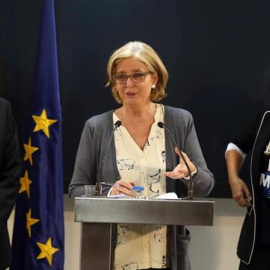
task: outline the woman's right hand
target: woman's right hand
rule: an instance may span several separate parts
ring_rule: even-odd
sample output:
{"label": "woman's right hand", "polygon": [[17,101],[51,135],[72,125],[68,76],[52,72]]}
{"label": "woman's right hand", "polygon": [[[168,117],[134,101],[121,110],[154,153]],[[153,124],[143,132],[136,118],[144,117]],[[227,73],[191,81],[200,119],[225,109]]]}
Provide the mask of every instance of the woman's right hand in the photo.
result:
{"label": "woman's right hand", "polygon": [[117,195],[122,194],[126,195],[130,197],[135,197],[135,192],[131,190],[135,184],[134,183],[134,182],[122,180],[117,180],[111,190],[110,195]]}
{"label": "woman's right hand", "polygon": [[232,181],[230,181],[231,190],[233,199],[236,201],[239,206],[244,207],[250,207],[252,204],[252,197],[248,188],[246,184],[243,180],[238,177]]}

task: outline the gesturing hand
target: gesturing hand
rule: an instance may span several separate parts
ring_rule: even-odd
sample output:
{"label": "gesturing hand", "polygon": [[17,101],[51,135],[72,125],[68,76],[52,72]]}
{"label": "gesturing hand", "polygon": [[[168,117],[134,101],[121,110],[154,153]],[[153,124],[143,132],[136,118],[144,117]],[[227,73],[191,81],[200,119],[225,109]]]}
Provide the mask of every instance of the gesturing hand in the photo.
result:
{"label": "gesturing hand", "polygon": [[[173,179],[178,179],[189,176],[189,172],[182,158],[181,157],[179,149],[176,147],[175,146],[175,151],[179,157],[180,159],[179,164],[175,167],[173,171],[169,172],[165,172],[164,174],[169,177]],[[195,171],[196,170],[196,166],[192,163],[187,155],[183,152],[181,152],[185,159],[190,169],[191,173]]]}

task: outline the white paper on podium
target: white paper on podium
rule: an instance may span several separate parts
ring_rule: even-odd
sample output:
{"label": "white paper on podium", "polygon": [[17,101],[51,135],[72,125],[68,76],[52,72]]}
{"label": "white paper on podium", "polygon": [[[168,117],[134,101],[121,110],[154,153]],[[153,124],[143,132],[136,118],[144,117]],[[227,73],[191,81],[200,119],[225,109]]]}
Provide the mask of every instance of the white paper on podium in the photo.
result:
{"label": "white paper on podium", "polygon": [[131,198],[131,197],[124,194],[120,194],[116,195],[109,195],[108,198]]}
{"label": "white paper on podium", "polygon": [[156,199],[178,199],[178,195],[177,197],[176,193],[172,192],[168,192],[170,193],[166,193],[161,195],[157,197],[154,198]]}
{"label": "white paper on podium", "polygon": [[[163,194],[159,196],[151,198],[149,197],[150,198],[143,196],[141,198],[139,197],[135,197],[138,199],[178,199],[178,196],[173,192],[168,192],[170,193]],[[117,195],[110,195],[107,197],[112,198],[134,198],[129,196],[128,196],[124,194],[121,194]]]}

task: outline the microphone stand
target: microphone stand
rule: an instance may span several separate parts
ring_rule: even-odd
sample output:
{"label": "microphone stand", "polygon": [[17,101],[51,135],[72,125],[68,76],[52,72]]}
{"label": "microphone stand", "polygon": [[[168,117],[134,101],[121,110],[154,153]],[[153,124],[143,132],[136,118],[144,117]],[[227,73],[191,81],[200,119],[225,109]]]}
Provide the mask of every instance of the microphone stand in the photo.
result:
{"label": "microphone stand", "polygon": [[195,200],[196,198],[194,196],[194,185],[192,177],[192,174],[190,168],[187,163],[185,158],[182,153],[180,149],[178,149],[181,157],[183,159],[184,163],[188,170],[189,176],[189,180],[187,190],[187,196],[181,199],[184,200]]}
{"label": "microphone stand", "polygon": [[109,149],[113,136],[114,133],[117,128],[121,126],[122,122],[119,120],[114,123],[114,127],[111,133],[106,150],[105,149],[104,157],[102,161],[97,174],[97,178],[95,191],[94,196],[102,196],[102,184],[101,180],[102,170],[106,160]]}
{"label": "microphone stand", "polygon": [[102,186],[100,181],[98,181],[97,180],[96,185],[94,196],[102,196]]}
{"label": "microphone stand", "polygon": [[157,124],[160,128],[164,128],[169,134],[172,140],[172,141],[178,149],[181,157],[184,163],[187,168],[189,175],[189,181],[187,189],[187,196],[181,199],[186,200],[195,200],[196,198],[194,196],[194,185],[192,177],[192,174],[190,168],[187,163],[185,158],[181,151],[182,150],[177,147],[177,144],[174,138],[172,133],[171,132],[165,125],[163,122],[158,122]]}
{"label": "microphone stand", "polygon": [[182,198],[184,200],[194,200],[198,199],[194,196],[194,184],[192,180],[190,179],[189,183],[188,184],[188,192],[186,197]]}

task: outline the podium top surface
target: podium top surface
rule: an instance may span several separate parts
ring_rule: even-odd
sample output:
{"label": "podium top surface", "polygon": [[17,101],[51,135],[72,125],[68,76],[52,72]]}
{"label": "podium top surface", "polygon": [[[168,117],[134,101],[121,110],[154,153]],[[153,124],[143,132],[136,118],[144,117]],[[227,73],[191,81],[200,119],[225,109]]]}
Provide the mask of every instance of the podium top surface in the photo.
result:
{"label": "podium top surface", "polygon": [[152,224],[175,225],[206,226],[214,226],[214,208],[215,202],[210,200],[200,199],[193,200],[171,199],[145,199],[123,198],[93,197],[77,197],[74,199],[75,221],[78,222],[103,223],[118,223],[141,224]]}

